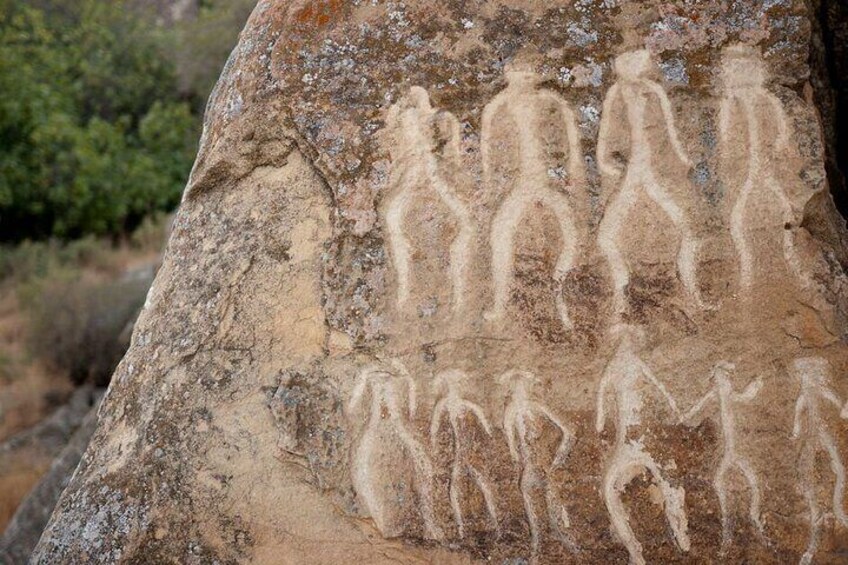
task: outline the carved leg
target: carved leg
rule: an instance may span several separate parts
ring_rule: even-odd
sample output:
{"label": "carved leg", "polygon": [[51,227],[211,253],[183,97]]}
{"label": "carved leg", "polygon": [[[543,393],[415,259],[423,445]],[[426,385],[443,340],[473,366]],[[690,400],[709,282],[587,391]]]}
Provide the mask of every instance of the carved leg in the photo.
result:
{"label": "carved leg", "polygon": [[835,476],[835,482],[833,496],[833,512],[837,522],[844,527],[848,527],[848,517],[845,512],[844,505],[845,481],[846,483],[845,468],[843,464],[837,447],[834,441],[828,434],[821,433],[821,443],[828,453],[830,458],[831,468]]}
{"label": "carved leg", "polygon": [[419,500],[420,509],[426,533],[429,538],[439,540],[444,539],[444,533],[438,525],[434,512],[432,492],[433,471],[431,462],[419,443],[405,428],[396,427],[397,434],[406,448],[414,466],[414,481]]}
{"label": "carved leg", "polygon": [[659,467],[650,455],[643,453],[645,460],[644,464],[652,476],[654,481],[662,492],[665,500],[664,509],[667,520],[671,528],[678,546],[684,551],[689,551],[691,543],[688,534],[688,521],[685,509],[685,490],[681,487],[673,487],[662,475]]}
{"label": "carved leg", "polygon": [[743,458],[737,458],[735,463],[743,474],[749,486],[751,499],[749,509],[749,516],[751,521],[757,528],[760,534],[764,535],[764,527],[761,520],[761,513],[760,509],[761,503],[761,497],[756,474],[753,468],[747,459]]}
{"label": "carved leg", "polygon": [[670,192],[664,187],[651,175],[645,185],[646,191],[652,200],[657,203],[670,219],[680,233],[681,240],[677,258],[677,269],[689,301],[700,307],[706,307],[701,297],[697,277],[697,270],[699,243],[692,232],[687,219],[683,210],[672,198]]}
{"label": "carved leg", "polygon": [[551,209],[558,220],[563,241],[562,248],[554,273],[554,277],[559,283],[556,296],[558,309],[563,325],[570,330],[573,324],[568,313],[567,307],[562,296],[562,283],[564,278],[574,265],[578,250],[578,245],[575,226],[569,203],[566,197],[549,189],[544,195],[543,202],[547,207]]}
{"label": "carved leg", "polygon": [[626,312],[625,290],[630,279],[629,266],[620,249],[619,235],[627,216],[634,204],[634,184],[627,176],[619,192],[612,200],[607,207],[599,227],[598,236],[599,247],[610,268],[613,282],[614,300],[614,311],[617,318]]}
{"label": "carved leg", "polygon": [[802,477],[804,494],[810,513],[810,530],[808,544],[807,548],[800,561],[800,565],[809,565],[817,552],[818,544],[818,537],[821,519],[816,494],[815,484],[813,480],[814,474],[815,457],[816,453],[811,441],[807,439],[808,443],[804,448],[801,454],[801,467],[800,469]]}
{"label": "carved leg", "polygon": [[534,562],[541,548],[541,535],[539,521],[532,498],[532,491],[535,486],[537,481],[531,464],[525,460],[525,465],[522,471],[520,482],[520,488],[522,495],[525,513],[530,531],[531,539],[531,558]]}
{"label": "carved leg", "polygon": [[728,456],[725,455],[720,461],[713,483],[715,491],[719,500],[722,525],[722,551],[726,550],[731,541],[731,521],[727,505],[726,479],[726,475],[731,466]]}
{"label": "carved leg", "polygon": [[492,272],[494,300],[492,310],[485,315],[489,319],[501,319],[505,313],[513,278],[514,250],[514,237],[526,206],[526,199],[515,190],[505,200],[498,211],[493,221],[491,230]]}
{"label": "carved leg", "polygon": [[450,271],[452,287],[453,309],[458,311],[462,309],[465,302],[467,269],[471,259],[471,246],[474,238],[475,228],[472,217],[465,204],[450,191],[447,185],[439,174],[435,184],[437,192],[454,215],[458,224],[459,232],[450,247]]}
{"label": "carved leg", "polygon": [[747,297],[753,284],[754,257],[749,246],[745,222],[745,213],[749,198],[754,185],[750,174],[740,192],[731,212],[730,228],[731,236],[740,262],[740,289],[743,295]]}
{"label": "carved leg", "polygon": [[461,466],[458,456],[453,463],[451,474],[451,479],[449,489],[449,497],[455,521],[457,525],[460,539],[465,537],[464,524],[460,500],[460,482],[462,474],[461,471]]}
{"label": "carved leg", "polygon": [[497,509],[494,497],[491,489],[482,474],[474,468],[469,466],[468,471],[475,481],[479,489],[483,496],[493,529],[495,529],[499,534],[500,530]]}
{"label": "carved leg", "polygon": [[[620,461],[616,457],[616,462],[611,466],[604,479],[604,501],[609,514],[612,527],[619,539],[629,552],[631,565],[646,565],[642,552],[642,548],[629,524],[629,518],[625,507],[621,499],[621,494],[627,485],[637,473],[633,467],[628,473],[626,461]],[[626,467],[618,469],[622,462]]]}

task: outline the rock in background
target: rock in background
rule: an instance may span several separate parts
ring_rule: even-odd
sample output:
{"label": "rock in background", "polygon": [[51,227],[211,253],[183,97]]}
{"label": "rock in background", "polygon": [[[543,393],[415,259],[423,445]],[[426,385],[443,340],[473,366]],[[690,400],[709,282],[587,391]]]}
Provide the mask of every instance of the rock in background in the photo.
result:
{"label": "rock in background", "polygon": [[161,269],[103,405],[95,436],[35,552],[35,563],[164,561],[273,563],[534,561],[561,562],[838,561],[848,548],[845,508],[846,398],[844,227],[828,195],[824,147],[808,65],[815,12],[802,0],[715,2],[603,0],[373,3],[260,1],[210,101],[199,155]]}

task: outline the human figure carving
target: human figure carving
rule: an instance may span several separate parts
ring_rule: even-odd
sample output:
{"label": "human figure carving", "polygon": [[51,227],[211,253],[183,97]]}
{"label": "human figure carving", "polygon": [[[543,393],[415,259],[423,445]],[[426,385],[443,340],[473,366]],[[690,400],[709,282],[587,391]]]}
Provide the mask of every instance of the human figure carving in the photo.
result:
{"label": "human figure carving", "polygon": [[762,386],[762,380],[758,379],[750,384],[740,393],[735,392],[730,378],[735,370],[735,364],[722,361],[714,366],[711,376],[713,387],[684,415],[683,420],[688,420],[704,410],[708,404],[714,400],[718,403],[723,443],[723,454],[714,478],[713,485],[718,497],[722,514],[722,549],[726,548],[731,540],[731,526],[727,508],[727,474],[734,469],[743,475],[750,490],[749,518],[762,536],[765,532],[760,517],[760,492],[756,474],[749,460],[737,451],[736,423],[734,410],[735,404],[747,404],[758,394]]}
{"label": "human figure carving", "polygon": [[[380,452],[382,432],[387,431],[398,440],[413,467],[414,484],[423,521],[426,536],[433,539],[442,540],[444,535],[435,518],[432,495],[433,473],[432,464],[424,448],[407,427],[407,417],[413,418],[416,410],[415,384],[400,361],[394,361],[390,368],[380,365],[371,365],[361,371],[349,402],[349,411],[356,410],[370,387],[371,395],[370,412],[364,432],[354,455],[353,484],[381,532],[391,532],[391,526],[385,516],[384,503],[377,494],[374,483],[377,479],[372,471],[372,462]],[[404,385],[406,389],[406,401],[408,412],[405,416],[402,405]]]}
{"label": "human figure carving", "polygon": [[[574,432],[563,424],[561,420],[545,406],[531,397],[531,389],[537,378],[530,372],[513,370],[502,374],[499,380],[502,385],[509,385],[511,396],[504,413],[503,426],[512,459],[521,466],[520,489],[523,497],[525,513],[531,533],[531,556],[535,560],[541,548],[542,527],[533,497],[534,490],[543,489],[548,517],[551,528],[557,538],[571,549],[575,549],[573,542],[565,532],[570,523],[566,508],[558,500],[547,475],[566,460],[575,440]],[[536,422],[538,417],[547,421],[559,430],[561,439],[549,469],[543,474],[534,462],[530,444],[534,438],[534,432],[529,428]]]}
{"label": "human figure carving", "polygon": [[621,498],[626,486],[636,477],[647,471],[663,495],[665,514],[677,544],[684,552],[689,550],[688,524],[685,508],[685,490],[681,487],[673,488],[664,477],[662,470],[650,454],[646,452],[641,439],[629,438],[631,429],[641,424],[642,395],[639,386],[641,379],[654,386],[661,394],[674,414],[679,418],[679,411],[675,401],[643,360],[638,357],[637,348],[642,348],[644,336],[641,330],[631,326],[617,325],[612,333],[620,337],[616,352],[604,371],[597,398],[596,431],[602,433],[606,424],[606,397],[609,392],[614,392],[616,412],[616,438],[614,451],[606,470],[603,485],[604,500],[615,532],[630,554],[630,563],[645,564],[642,548],[631,527],[626,509]]}
{"label": "human figure carving", "polygon": [[515,124],[514,139],[517,146],[519,166],[518,179],[495,215],[491,229],[492,274],[493,278],[493,306],[486,316],[490,319],[499,319],[504,316],[514,275],[514,241],[520,223],[534,206],[542,206],[552,212],[558,221],[563,241],[553,276],[559,283],[556,300],[559,315],[564,326],[571,329],[572,323],[562,295],[562,279],[573,268],[578,250],[577,231],[571,207],[565,195],[549,186],[548,168],[544,160],[542,140],[538,130],[539,116],[544,105],[556,108],[563,118],[563,126],[567,139],[569,174],[575,184],[583,183],[584,175],[580,139],[573,111],[565,101],[553,92],[538,88],[541,80],[531,67],[513,63],[506,71],[507,87],[494,98],[484,109],[482,118],[481,149],[484,182],[490,186],[492,182],[492,142],[496,125],[511,122]]}
{"label": "human figure carving", "polygon": [[848,518],[844,509],[845,469],[837,445],[827,427],[826,420],[822,413],[823,405],[831,404],[839,410],[841,418],[848,418],[848,404],[844,405],[828,383],[829,365],[825,359],[818,357],[797,358],[793,365],[795,375],[802,386],[796,403],[792,439],[802,439],[803,445],[799,462],[799,469],[802,476],[804,493],[810,514],[810,534],[807,549],[801,560],[801,564],[809,564],[817,551],[821,524],[824,518],[821,514],[816,495],[815,474],[816,456],[820,450],[826,451],[829,457],[831,469],[835,477],[835,483],[833,493],[833,513],[838,524],[848,528]]}
{"label": "human figure carving", "polygon": [[487,511],[494,529],[499,529],[497,510],[491,486],[480,471],[468,460],[467,445],[460,430],[460,422],[464,416],[469,415],[491,437],[492,431],[489,422],[480,406],[462,397],[459,388],[466,375],[458,370],[449,370],[438,374],[434,382],[434,389],[444,389],[444,395],[436,404],[432,416],[430,432],[431,444],[435,445],[440,428],[446,420],[450,424],[454,449],[449,490],[450,503],[459,532],[460,538],[465,536],[464,522],[460,498],[461,478],[466,475],[472,479],[483,496]]}
{"label": "human figure carving", "polygon": [[[656,176],[653,162],[660,158],[652,141],[647,120],[650,101],[658,102],[664,120],[665,132],[668,136],[676,158],[688,168],[692,163],[679,139],[670,102],[663,88],[656,82],[647,77],[653,65],[648,50],[635,50],[616,57],[614,67],[619,80],[608,90],[604,101],[597,146],[598,165],[600,172],[616,180],[623,178],[617,191],[607,205],[598,233],[599,247],[610,267],[614,285],[614,309],[617,320],[626,310],[625,290],[630,280],[630,267],[621,249],[620,234],[636,204],[641,191],[664,211],[680,234],[681,239],[677,260],[677,269],[689,301],[700,307],[705,307],[697,284],[696,269],[697,254],[699,246],[683,209],[676,203],[668,186]],[[626,168],[613,160],[608,144],[614,127],[622,123],[629,135],[629,159]]]}
{"label": "human figure carving", "polygon": [[[790,229],[796,221],[791,201],[775,175],[774,164],[776,158],[789,149],[789,121],[781,101],[765,88],[766,72],[760,53],[753,48],[737,45],[726,48],[723,55],[722,72],[724,91],[719,117],[719,130],[722,144],[729,151],[736,151],[728,147],[728,143],[736,111],[741,112],[746,138],[742,146],[748,150],[746,176],[732,209],[730,222],[731,235],[740,263],[740,286],[744,296],[748,296],[754,281],[755,260],[751,245],[751,236],[748,232],[751,223],[758,219],[747,212],[751,198],[764,188],[767,193],[757,196],[763,198],[772,197],[780,208],[783,220],[783,254],[790,271],[800,282],[802,288],[807,284],[794,241],[794,230]],[[763,126],[770,122],[777,126],[777,137],[773,142],[767,138]]]}
{"label": "human figure carving", "polygon": [[[415,195],[415,190],[422,182],[432,189],[453,215],[458,227],[458,234],[450,245],[450,278],[452,286],[452,307],[455,311],[463,308],[465,301],[467,272],[475,230],[471,214],[467,206],[456,194],[451,184],[442,174],[438,154],[441,150],[443,160],[459,162],[460,156],[460,126],[456,118],[449,112],[432,109],[427,91],[415,85],[405,97],[401,98],[390,110],[387,117],[387,127],[396,134],[392,151],[395,164],[395,192],[386,205],[385,216],[388,237],[397,278],[397,303],[402,309],[410,298],[410,276],[412,257],[412,245],[403,230],[405,219]],[[448,141],[443,144],[433,136],[437,127],[448,133]]]}

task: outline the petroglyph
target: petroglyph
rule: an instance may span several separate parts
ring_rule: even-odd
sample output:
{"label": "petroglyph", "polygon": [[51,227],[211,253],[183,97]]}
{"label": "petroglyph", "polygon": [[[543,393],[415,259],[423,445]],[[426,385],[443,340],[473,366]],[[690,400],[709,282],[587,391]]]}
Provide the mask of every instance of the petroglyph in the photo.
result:
{"label": "petroglyph", "polygon": [[[540,488],[544,493],[549,523],[552,531],[557,538],[571,549],[575,549],[574,544],[565,531],[570,525],[570,520],[565,506],[561,503],[553,490],[548,474],[565,461],[574,443],[574,434],[549,408],[531,398],[531,389],[537,378],[530,372],[513,370],[502,374],[499,379],[500,383],[509,387],[511,395],[504,414],[503,426],[511,456],[521,467],[520,488],[524,503],[524,508],[531,535],[531,553],[534,558],[538,555],[541,547],[542,526],[532,493]],[[535,434],[531,428],[536,422],[538,417],[551,423],[561,433],[561,439],[547,474],[541,472],[534,463],[530,444]]]}
{"label": "petroglyph", "polygon": [[546,106],[556,108],[562,116],[564,132],[567,137],[568,173],[573,184],[582,184],[584,177],[580,140],[574,115],[567,102],[552,92],[537,88],[542,80],[530,67],[514,64],[506,70],[507,87],[488,103],[483,112],[481,140],[481,151],[484,181],[490,187],[492,182],[494,131],[511,123],[515,124],[514,139],[517,146],[519,171],[515,185],[500,206],[493,220],[490,237],[492,258],[493,306],[486,316],[490,319],[499,319],[504,316],[514,275],[514,249],[516,233],[527,212],[535,206],[547,208],[557,219],[563,240],[562,247],[553,274],[554,279],[560,282],[556,297],[558,311],[564,327],[571,328],[572,324],[561,290],[562,279],[573,267],[578,251],[578,237],[572,208],[566,196],[549,185],[550,180],[543,154],[543,141],[538,130],[541,110]]}
{"label": "petroglyph", "polygon": [[665,514],[677,544],[684,552],[689,550],[688,522],[685,509],[685,490],[681,487],[672,487],[663,475],[663,471],[650,454],[646,452],[641,439],[631,439],[629,435],[632,429],[641,423],[640,413],[643,405],[639,385],[642,378],[659,390],[673,413],[679,417],[679,411],[675,401],[647,365],[637,354],[637,349],[642,347],[643,334],[640,329],[630,326],[616,325],[611,334],[620,338],[617,350],[604,371],[597,397],[596,431],[602,433],[606,424],[606,397],[609,392],[614,392],[616,413],[616,440],[614,450],[607,467],[603,482],[603,496],[614,530],[629,552],[631,563],[645,564],[642,547],[631,528],[627,511],[622,501],[622,495],[627,485],[636,477],[647,471],[663,496]]}
{"label": "petroglyph", "polygon": [[[394,191],[385,208],[385,219],[392,258],[397,278],[397,304],[404,308],[410,297],[410,278],[412,258],[412,244],[404,233],[403,227],[415,194],[415,188],[422,183],[433,190],[450,211],[458,226],[458,234],[450,245],[450,278],[452,285],[452,309],[459,310],[464,306],[467,272],[475,229],[470,211],[443,174],[439,160],[458,161],[460,157],[460,133],[459,122],[452,114],[432,108],[427,91],[414,85],[405,97],[401,98],[390,110],[386,120],[388,129],[395,133],[393,147]],[[433,136],[437,126],[441,126],[448,134],[448,140],[443,144]]]}
{"label": "petroglyph", "polygon": [[833,496],[833,514],[838,524],[848,528],[848,518],[844,509],[845,469],[836,443],[829,430],[822,412],[822,405],[832,404],[839,411],[842,418],[848,418],[848,404],[844,405],[829,385],[829,363],[825,359],[818,357],[797,358],[793,365],[794,372],[802,387],[796,402],[792,438],[801,440],[803,445],[799,463],[803,491],[809,509],[810,531],[807,549],[800,562],[806,564],[811,562],[818,548],[820,530],[825,517],[821,512],[816,493],[816,457],[819,451],[824,450],[829,457],[831,469],[835,477]]}
{"label": "petroglyph", "polygon": [[[349,402],[349,410],[354,413],[370,388],[371,403],[367,423],[354,455],[353,466],[353,483],[357,493],[362,500],[380,530],[385,533],[394,532],[396,525],[389,522],[385,506],[389,502],[380,499],[376,483],[379,479],[378,474],[372,472],[372,463],[386,447],[381,441],[385,434],[391,435],[399,442],[413,469],[416,494],[426,536],[433,539],[443,539],[444,535],[435,518],[432,495],[433,475],[432,464],[422,445],[408,428],[408,419],[414,416],[416,408],[415,384],[401,363],[395,360],[390,366],[376,365],[368,366],[361,371]],[[406,394],[407,413],[403,411],[404,387]]]}
{"label": "petroglyph", "polygon": [[[723,52],[722,73],[724,91],[719,117],[719,130],[724,151],[739,151],[736,147],[731,148],[728,143],[732,129],[736,126],[735,116],[742,118],[746,139],[741,145],[748,151],[745,178],[732,209],[730,221],[731,236],[740,262],[740,289],[747,296],[754,282],[756,262],[752,245],[751,225],[757,225],[757,214],[747,211],[752,197],[766,198],[771,194],[780,208],[783,220],[783,256],[790,270],[804,289],[809,283],[803,272],[794,239],[796,219],[792,204],[776,175],[773,159],[789,149],[789,120],[783,105],[778,98],[763,86],[767,77],[763,60],[758,50],[740,45],[727,47]],[[772,124],[778,130],[771,150],[772,141],[766,138],[764,127]],[[756,194],[764,188],[768,194]]]}
{"label": "petroglyph", "polygon": [[460,385],[467,377],[462,371],[450,370],[438,374],[434,382],[434,389],[444,389],[444,395],[435,405],[432,417],[430,433],[431,443],[435,445],[438,433],[445,420],[450,424],[454,447],[449,494],[452,511],[461,537],[465,537],[465,528],[460,497],[461,478],[468,477],[473,481],[482,494],[493,529],[499,530],[497,509],[491,484],[468,460],[466,441],[461,433],[460,422],[465,415],[470,416],[491,437],[492,429],[481,407],[463,398],[460,392]]}
{"label": "petroglyph", "polygon": [[[668,184],[658,178],[653,163],[658,157],[648,125],[649,103],[653,100],[659,104],[665,128],[676,158],[688,168],[692,163],[679,139],[670,102],[661,86],[647,77],[653,65],[648,50],[635,50],[616,57],[614,65],[618,80],[608,91],[605,98],[598,137],[597,158],[599,171],[617,181],[623,176],[617,191],[608,203],[598,231],[599,246],[611,270],[614,287],[614,310],[617,318],[626,311],[625,291],[630,279],[630,266],[621,249],[621,233],[642,192],[662,209],[680,234],[680,244],[677,260],[677,269],[688,299],[700,307],[705,307],[700,295],[696,277],[696,265],[699,246],[683,209],[674,199]],[[607,145],[618,123],[625,124],[630,141],[627,167],[615,162]]]}
{"label": "petroglyph", "polygon": [[722,545],[725,549],[731,540],[731,525],[727,505],[727,474],[735,469],[743,476],[750,490],[749,518],[761,535],[765,535],[760,516],[760,501],[761,497],[757,477],[752,465],[748,459],[737,451],[736,421],[734,410],[735,405],[749,403],[758,394],[762,387],[762,381],[759,379],[749,384],[742,393],[735,392],[730,378],[736,367],[729,362],[719,362],[714,367],[711,376],[713,387],[683,417],[684,421],[692,418],[702,411],[714,400],[718,402],[723,444],[723,453],[715,475],[713,484],[718,497],[722,514]]}

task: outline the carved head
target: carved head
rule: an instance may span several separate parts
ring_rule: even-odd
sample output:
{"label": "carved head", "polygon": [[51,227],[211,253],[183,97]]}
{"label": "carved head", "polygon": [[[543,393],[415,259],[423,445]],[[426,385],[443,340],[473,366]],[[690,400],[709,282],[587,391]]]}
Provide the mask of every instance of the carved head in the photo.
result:
{"label": "carved head", "polygon": [[731,386],[730,378],[737,368],[734,363],[727,361],[719,361],[713,366],[712,377],[713,381],[720,387],[724,389],[729,389]]}
{"label": "carved head", "polygon": [[793,366],[795,375],[804,387],[823,385],[827,384],[830,368],[829,362],[825,359],[820,357],[806,357],[793,360]]}
{"label": "carved head", "polygon": [[542,80],[536,71],[534,61],[528,56],[519,55],[505,65],[504,72],[509,86],[530,87],[534,87]]}
{"label": "carved head", "polygon": [[455,389],[469,377],[465,372],[457,369],[448,369],[437,374],[432,383],[432,387],[435,392],[442,390],[446,390],[449,391]]}
{"label": "carved head", "polygon": [[615,71],[618,76],[625,79],[634,80],[646,77],[652,69],[653,65],[650,52],[646,49],[641,49],[630,51],[620,55],[615,59],[614,66]]}
{"label": "carved head", "polygon": [[722,64],[721,75],[725,88],[735,88],[758,87],[763,85],[767,76],[765,65],[759,50],[751,46],[743,44],[735,44],[725,48],[722,53]]}
{"label": "carved head", "polygon": [[507,386],[510,391],[514,393],[526,393],[534,385],[538,382],[536,375],[529,371],[523,370],[511,370],[499,375],[498,382],[503,386]]}

